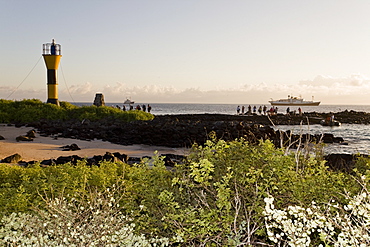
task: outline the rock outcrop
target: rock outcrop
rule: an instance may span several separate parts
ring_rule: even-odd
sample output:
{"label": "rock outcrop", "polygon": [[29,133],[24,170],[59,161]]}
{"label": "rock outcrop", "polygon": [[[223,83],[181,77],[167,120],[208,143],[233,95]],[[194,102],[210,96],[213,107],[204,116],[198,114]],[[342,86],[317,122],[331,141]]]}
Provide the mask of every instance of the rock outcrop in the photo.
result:
{"label": "rock outcrop", "polygon": [[190,147],[195,143],[202,145],[212,135],[219,139],[230,140],[234,140],[237,138],[243,138],[251,143],[256,143],[262,140],[270,139],[277,147],[284,143],[294,142],[299,138],[304,138],[303,141],[333,143],[339,143],[345,141],[341,138],[330,134],[318,135],[307,135],[301,136],[274,130],[267,122],[272,122],[265,116],[243,116],[212,114],[198,114],[196,115],[174,115],[158,116],[154,119],[150,121],[142,121],[124,122],[109,118],[97,121],[40,121],[31,125],[39,130],[41,136],[52,136],[56,138],[60,137],[87,140],[101,139],[101,140],[123,145],[141,144],[172,147]]}
{"label": "rock outcrop", "polygon": [[[55,159],[50,159],[39,161],[32,161],[26,162],[21,160],[21,156],[19,154],[15,154],[4,159],[0,162],[7,163],[18,164],[22,166],[27,167],[36,163],[40,162],[40,165],[44,167],[54,165],[59,165],[69,163],[73,165],[77,165],[80,161],[86,160],[86,165],[91,166],[100,166],[101,161],[116,162],[123,162],[131,165],[137,163],[141,162],[142,158],[146,158],[150,159],[153,158],[149,156],[147,157],[129,157],[128,155],[117,152],[112,153],[108,152],[103,155],[95,155],[89,158],[84,158],[77,155],[67,156],[61,156]],[[182,155],[168,154],[163,154],[159,156],[164,156],[163,160],[166,167],[174,167],[175,164],[183,162],[186,157]]]}
{"label": "rock outcrop", "polygon": [[[59,120],[45,120],[28,124],[36,129],[43,136],[50,136],[56,139],[60,137],[85,140],[92,140],[97,139],[123,145],[141,144],[172,147],[190,147],[195,143],[202,145],[211,136],[228,141],[243,138],[253,144],[263,140],[270,139],[277,147],[286,146],[295,147],[300,144],[304,145],[308,143],[345,143],[342,137],[336,137],[331,134],[312,135],[308,134],[300,135],[295,135],[290,132],[276,131],[270,126],[274,124],[279,125],[317,124],[328,114],[312,112],[306,113],[302,116],[296,115],[287,115],[279,114],[270,116],[258,115],[235,115],[213,114],[193,114],[156,116],[153,120],[145,121],[124,122],[112,118],[108,118],[97,121]],[[362,112],[345,111],[335,114],[335,118],[342,123],[359,124],[370,124],[370,114]],[[116,153],[112,154],[108,153],[103,156],[95,156],[89,159],[88,164],[97,166],[101,160],[132,162],[137,158],[129,158],[125,155]],[[82,158],[76,156],[60,157],[55,160],[44,160],[42,165],[60,164],[68,162],[76,162]],[[337,163],[334,156],[327,156],[328,164]],[[173,163],[172,159],[166,157],[165,161],[168,166]],[[353,161],[347,157],[342,157],[348,163]],[[65,149],[72,150],[79,147],[70,146]],[[341,169],[337,165],[336,169]],[[29,133],[26,137],[33,134]]]}
{"label": "rock outcrop", "polygon": [[20,156],[17,152],[16,154],[14,154],[4,158],[4,159],[1,160],[2,163],[19,163],[17,162],[21,161],[21,154]]}

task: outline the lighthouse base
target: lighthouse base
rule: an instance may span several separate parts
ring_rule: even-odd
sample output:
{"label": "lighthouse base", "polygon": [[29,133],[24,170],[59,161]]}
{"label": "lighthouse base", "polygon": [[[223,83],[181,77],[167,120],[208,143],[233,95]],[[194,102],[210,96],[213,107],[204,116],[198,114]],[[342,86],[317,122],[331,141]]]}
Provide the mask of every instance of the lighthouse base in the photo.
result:
{"label": "lighthouse base", "polygon": [[47,103],[54,104],[58,106],[60,106],[59,101],[58,99],[49,99],[48,98]]}

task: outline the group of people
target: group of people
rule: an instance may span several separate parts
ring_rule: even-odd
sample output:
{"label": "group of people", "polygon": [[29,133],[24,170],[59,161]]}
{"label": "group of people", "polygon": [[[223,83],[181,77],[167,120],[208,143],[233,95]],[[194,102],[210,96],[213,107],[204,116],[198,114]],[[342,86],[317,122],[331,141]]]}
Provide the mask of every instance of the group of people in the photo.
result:
{"label": "group of people", "polygon": [[269,114],[270,115],[277,114],[278,108],[276,107],[271,107],[269,110],[265,104],[264,106],[260,105],[257,109],[257,106],[253,106],[253,107],[250,105],[249,104],[246,110],[245,106],[241,106],[240,108],[239,104],[236,109],[237,114],[240,115],[248,115],[257,114],[257,111],[260,115],[264,114],[263,115]]}
{"label": "group of people", "polygon": [[[145,104],[141,105],[137,105],[135,108],[137,110],[143,110],[145,112],[146,110],[149,114],[150,113],[152,108],[150,104],[145,105]],[[129,110],[134,110],[134,107],[133,104],[129,104],[128,109],[126,109],[126,107],[123,103],[122,108],[118,105],[116,105],[116,108],[121,109],[124,111]]]}
{"label": "group of people", "polygon": [[[290,114],[295,115],[296,115],[296,110],[291,111],[289,106],[288,108],[287,106],[286,113],[288,115],[292,115]],[[301,117],[302,115],[302,110],[299,106],[298,111],[298,113]]]}
{"label": "group of people", "polygon": [[[263,115],[269,114],[270,115],[274,115],[278,113],[278,107],[274,106],[272,106],[269,110],[266,105],[262,106],[260,105],[257,109],[257,106],[253,106],[249,105],[246,110],[245,106],[241,106],[240,108],[239,104],[236,109],[237,116],[238,115],[248,115],[257,114],[257,111],[260,115],[264,114]],[[287,115],[291,115],[291,114],[295,115],[297,110],[291,111],[290,107],[287,107],[286,112]],[[298,113],[301,117],[302,113],[302,110],[299,106],[298,111]]]}
{"label": "group of people", "polygon": [[148,104],[147,107],[144,103],[142,106],[138,105],[136,106],[136,110],[141,110],[145,112],[146,111],[148,111],[149,114],[151,111],[151,107],[152,109],[151,105]]}

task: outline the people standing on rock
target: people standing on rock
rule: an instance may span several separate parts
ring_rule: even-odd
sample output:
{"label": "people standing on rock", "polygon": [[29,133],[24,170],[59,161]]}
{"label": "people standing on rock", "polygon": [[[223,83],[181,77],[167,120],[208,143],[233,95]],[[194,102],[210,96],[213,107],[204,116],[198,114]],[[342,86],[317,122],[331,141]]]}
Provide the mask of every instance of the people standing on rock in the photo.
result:
{"label": "people standing on rock", "polygon": [[265,104],[263,107],[263,114],[266,115],[267,108]]}
{"label": "people standing on rock", "polygon": [[300,116],[302,116],[302,110],[299,106],[298,111]]}
{"label": "people standing on rock", "polygon": [[275,115],[277,112],[277,108],[273,106],[270,108],[270,115]]}
{"label": "people standing on rock", "polygon": [[239,115],[240,111],[240,106],[238,105],[236,110],[238,115]]}
{"label": "people standing on rock", "polygon": [[242,114],[243,115],[244,115],[245,107],[243,104],[241,112]]}
{"label": "people standing on rock", "polygon": [[129,106],[129,110],[133,110],[133,105],[130,104]]}
{"label": "people standing on rock", "polygon": [[124,111],[126,111],[126,108],[124,104],[122,107],[123,112]]}
{"label": "people standing on rock", "polygon": [[253,114],[256,114],[257,109],[256,106],[253,106]]}
{"label": "people standing on rock", "polygon": [[250,105],[248,107],[248,114],[249,116],[252,112],[252,110],[250,109],[252,109]]}
{"label": "people standing on rock", "polygon": [[142,109],[145,113],[146,109],[146,105],[144,103],[142,106]]}
{"label": "people standing on rock", "polygon": [[136,110],[141,110],[141,109],[140,105],[137,105],[136,108]]}
{"label": "people standing on rock", "polygon": [[151,112],[151,108],[153,108],[148,104],[147,109],[149,114]]}
{"label": "people standing on rock", "polygon": [[261,116],[262,112],[262,106],[259,106],[258,111],[258,112]]}
{"label": "people standing on rock", "polygon": [[270,107],[269,111],[269,115],[272,115],[273,113],[273,107]]}
{"label": "people standing on rock", "polygon": [[287,115],[291,114],[290,113],[290,109],[291,108],[287,107],[286,112]]}

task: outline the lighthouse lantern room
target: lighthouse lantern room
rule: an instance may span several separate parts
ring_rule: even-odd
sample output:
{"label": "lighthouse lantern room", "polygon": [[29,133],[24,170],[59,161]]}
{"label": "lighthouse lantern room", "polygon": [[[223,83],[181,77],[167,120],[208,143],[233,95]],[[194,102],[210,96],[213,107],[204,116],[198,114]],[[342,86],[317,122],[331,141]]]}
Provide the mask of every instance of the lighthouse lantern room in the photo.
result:
{"label": "lighthouse lantern room", "polygon": [[57,72],[62,55],[61,54],[61,46],[60,44],[56,44],[54,38],[51,43],[49,43],[43,44],[43,54],[44,59],[47,69],[47,82],[48,96],[47,103],[50,103],[55,104],[59,106],[57,82]]}

